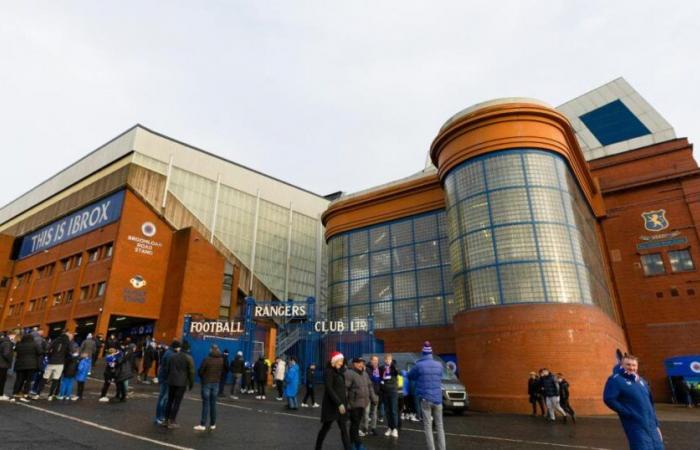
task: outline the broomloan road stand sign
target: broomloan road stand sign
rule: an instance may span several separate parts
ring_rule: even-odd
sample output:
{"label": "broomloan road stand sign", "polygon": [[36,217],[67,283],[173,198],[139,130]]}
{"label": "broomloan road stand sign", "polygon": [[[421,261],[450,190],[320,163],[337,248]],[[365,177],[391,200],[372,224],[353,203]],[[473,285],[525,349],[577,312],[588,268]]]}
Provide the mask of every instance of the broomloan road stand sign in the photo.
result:
{"label": "broomloan road stand sign", "polygon": [[53,247],[57,245],[95,230],[118,220],[121,214],[125,192],[121,191],[102,199],[46,226],[27,235],[22,238],[18,255],[19,260]]}

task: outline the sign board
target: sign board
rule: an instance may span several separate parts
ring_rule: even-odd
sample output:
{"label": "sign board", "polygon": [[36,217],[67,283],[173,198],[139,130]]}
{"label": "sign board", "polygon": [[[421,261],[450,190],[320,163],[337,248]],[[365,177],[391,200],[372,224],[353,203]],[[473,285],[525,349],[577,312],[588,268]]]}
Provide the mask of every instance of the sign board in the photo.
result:
{"label": "sign board", "polygon": [[677,245],[684,245],[688,243],[688,239],[684,235],[679,237],[662,240],[651,240],[637,244],[637,250],[644,250],[662,247]]}
{"label": "sign board", "polygon": [[22,237],[19,251],[18,260],[40,252],[114,222],[118,220],[121,214],[125,191],[121,191],[102,199],[71,214]]}
{"label": "sign board", "polygon": [[200,338],[204,336],[227,337],[237,337],[241,335],[245,332],[245,327],[243,322],[239,320],[228,321],[218,320],[207,320],[203,319],[199,320],[192,319],[189,324],[189,335],[196,338]]}
{"label": "sign board", "polygon": [[278,303],[280,304],[266,304],[260,305],[256,304],[253,308],[253,318],[306,318],[308,313],[307,309],[307,305],[302,303],[294,304]]}

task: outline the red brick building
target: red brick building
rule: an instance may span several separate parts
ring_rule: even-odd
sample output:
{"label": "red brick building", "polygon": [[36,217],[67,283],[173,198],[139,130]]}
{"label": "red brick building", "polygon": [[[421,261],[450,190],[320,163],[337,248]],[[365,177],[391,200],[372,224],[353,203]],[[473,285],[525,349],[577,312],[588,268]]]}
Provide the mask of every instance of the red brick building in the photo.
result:
{"label": "red brick building", "polygon": [[[599,180],[606,207],[606,214],[601,223],[608,249],[627,337],[632,352],[641,358],[644,375],[651,381],[657,400],[668,400],[670,393],[663,362],[668,357],[700,353],[700,308],[698,301],[700,278],[697,271],[700,223],[700,172],[687,139],[675,139],[628,152],[590,161],[591,174]],[[658,231],[646,229],[643,214],[647,212],[664,210],[666,226]]]}

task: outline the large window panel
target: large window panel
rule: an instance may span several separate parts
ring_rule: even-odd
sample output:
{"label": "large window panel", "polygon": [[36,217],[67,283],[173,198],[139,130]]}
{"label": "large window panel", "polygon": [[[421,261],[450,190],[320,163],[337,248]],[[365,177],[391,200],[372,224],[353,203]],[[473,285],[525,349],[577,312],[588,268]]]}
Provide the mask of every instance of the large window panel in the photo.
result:
{"label": "large window panel", "polygon": [[495,225],[524,222],[528,222],[532,220],[529,207],[527,193],[526,189],[521,188],[497,191],[493,192],[489,195],[492,213],[492,219]]}
{"label": "large window panel", "polygon": [[419,242],[436,239],[438,235],[437,219],[435,215],[426,215],[416,218],[414,221],[414,234],[415,242]]}
{"label": "large window panel", "polygon": [[486,167],[486,175],[488,182],[488,188],[492,190],[505,187],[522,186],[525,184],[525,179],[520,154],[504,152],[499,154],[495,154],[491,157],[487,158],[485,163]]}
{"label": "large window panel", "polygon": [[373,277],[371,281],[371,302],[387,301],[393,299],[392,288],[392,277],[389,275],[385,276]]}
{"label": "large window panel", "polygon": [[581,292],[578,279],[577,271],[577,267],[573,264],[559,262],[557,263],[547,263],[543,264],[544,275],[548,294],[550,301],[562,303],[581,303]]}
{"label": "large window panel", "polygon": [[371,275],[373,276],[385,274],[390,272],[391,268],[391,259],[390,250],[383,250],[385,251],[376,252],[371,254]]}
{"label": "large window panel", "polygon": [[408,221],[396,222],[391,225],[391,238],[393,246],[399,246],[413,243],[413,236],[412,223],[409,219]]}
{"label": "large window panel", "polygon": [[555,260],[574,261],[574,256],[572,252],[572,247],[569,236],[569,229],[566,225],[536,224],[537,236],[541,257],[545,260]]}
{"label": "large window panel", "polygon": [[440,264],[440,250],[439,243],[436,239],[431,241],[423,242],[416,245],[415,250],[416,264],[416,268],[422,268],[435,266]]}
{"label": "large window panel", "polygon": [[485,191],[484,176],[482,166],[481,164],[474,164],[466,167],[460,177],[456,178],[456,194],[460,200],[482,192]]}
{"label": "large window panel", "polygon": [[465,284],[466,302],[472,307],[492,306],[500,303],[499,284],[495,268],[486,268],[484,269],[476,270],[468,273],[465,278]]}
{"label": "large window panel", "polygon": [[537,259],[537,251],[532,226],[528,225],[517,225],[495,228],[495,238],[499,262],[533,260]]}
{"label": "large window panel", "polygon": [[402,247],[392,249],[393,262],[392,260],[393,268],[395,272],[414,269],[415,263],[414,246],[404,246]]}
{"label": "large window panel", "polygon": [[418,308],[416,300],[403,300],[394,302],[394,318],[396,327],[410,327],[418,325]]}
{"label": "large window panel", "polygon": [[369,256],[366,254],[359,255],[350,257],[350,275],[351,279],[364,278],[369,277]]}
{"label": "large window panel", "polygon": [[495,262],[494,248],[491,229],[487,229],[469,234],[464,238],[464,254],[467,255],[467,261],[466,268],[470,269],[492,264]]}
{"label": "large window panel", "polygon": [[510,264],[500,266],[501,283],[504,303],[512,303],[545,302],[545,296],[541,272],[539,263],[528,263],[524,264]]}
{"label": "large window panel", "polygon": [[394,274],[394,288],[393,290],[395,299],[400,299],[411,298],[416,296],[416,287],[415,272],[412,271],[408,272]]}
{"label": "large window panel", "polygon": [[386,249],[390,246],[389,231],[389,226],[383,225],[370,229],[370,250],[374,251]]}
{"label": "large window panel", "polygon": [[350,304],[365,303],[369,301],[369,279],[363,279],[359,280],[355,280],[351,281],[350,288]]}
{"label": "large window panel", "polygon": [[444,299],[438,295],[434,297],[422,298],[419,301],[419,315],[420,325],[439,325],[444,323],[445,305]]}
{"label": "large window panel", "polygon": [[463,230],[469,232],[491,226],[489,215],[488,201],[486,195],[478,195],[462,202],[457,205],[458,213],[458,223],[462,223],[458,227],[459,230]]}
{"label": "large window panel", "polygon": [[393,313],[393,302],[389,301],[390,302],[372,303],[371,306],[371,312],[373,316],[374,324],[375,328],[379,329],[388,328],[394,328]]}
{"label": "large window panel", "polygon": [[352,233],[349,238],[350,248],[350,254],[353,255],[362,254],[367,252],[369,243],[368,238],[368,232],[365,230]]}
{"label": "large window panel", "polygon": [[417,272],[418,290],[418,296],[424,296],[437,295],[442,293],[442,285],[440,269],[426,269]]}

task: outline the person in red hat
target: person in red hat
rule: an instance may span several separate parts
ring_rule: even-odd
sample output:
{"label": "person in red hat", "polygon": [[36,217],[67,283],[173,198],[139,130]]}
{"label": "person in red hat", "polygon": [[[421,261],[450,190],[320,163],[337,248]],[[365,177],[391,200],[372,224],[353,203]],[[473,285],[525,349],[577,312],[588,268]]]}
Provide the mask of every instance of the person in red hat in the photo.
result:
{"label": "person in red hat", "polygon": [[349,436],[347,426],[348,415],[347,414],[347,395],[344,372],[344,355],[338,351],[331,353],[329,363],[324,372],[324,382],[325,386],[322,404],[321,416],[322,426],[318,433],[315,448],[321,450],[326,436],[331,427],[333,422],[337,422],[341,432],[341,437],[344,449],[349,450],[351,449]]}

